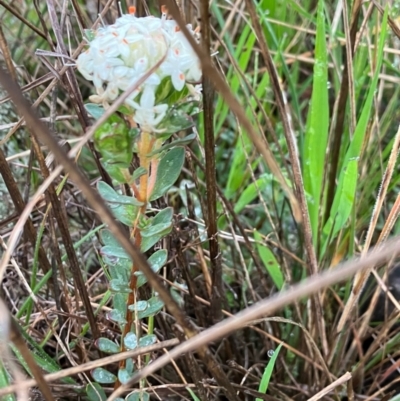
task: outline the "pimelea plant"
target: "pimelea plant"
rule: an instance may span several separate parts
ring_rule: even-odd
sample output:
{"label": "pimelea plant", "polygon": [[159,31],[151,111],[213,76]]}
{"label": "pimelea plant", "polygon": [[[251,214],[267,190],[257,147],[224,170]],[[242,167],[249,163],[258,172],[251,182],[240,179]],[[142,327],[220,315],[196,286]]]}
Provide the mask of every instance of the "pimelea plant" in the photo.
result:
{"label": "pimelea plant", "polygon": [[[135,17],[135,9],[131,6],[129,15],[124,15],[116,20],[115,24],[87,32],[88,48],[77,60],[77,68],[85,78],[93,82],[97,93],[89,98],[93,102],[86,105],[88,111],[95,118],[100,116],[121,93],[151,71],[151,75],[127,97],[123,106],[96,131],[94,137],[95,146],[101,155],[103,165],[118,186],[122,184],[132,192],[124,195],[104,182],[99,182],[98,191],[112,209],[116,218],[129,227],[132,240],[143,252],[150,252],[154,245],[171,231],[173,214],[171,206],[155,212],[150,207],[150,203],[165,195],[179,176],[184,160],[184,146],[194,138],[194,134],[168,142],[174,133],[190,128],[193,124],[191,116],[199,110],[201,72],[198,59],[176,22],[168,19],[164,8],[161,19],[150,16],[141,18]],[[154,344],[157,339],[153,332],[153,318],[163,307],[162,301],[153,293],[150,299],[139,299],[138,288],[146,283],[146,278],[137,269],[123,249],[107,229],[102,232],[103,246],[101,250],[102,259],[106,267],[113,299],[113,308],[108,314],[108,318],[118,324],[121,330],[120,345],[106,338],[97,339],[97,346],[103,352],[116,353]],[[101,367],[91,371],[96,383],[88,385],[87,394],[91,400],[104,400],[106,396],[100,384],[114,383],[115,387],[131,378],[134,370],[145,361],[128,359],[120,363],[117,376]],[[154,271],[158,272],[167,261],[167,250],[159,249],[151,253],[148,261]],[[124,399],[129,401],[150,399],[146,392],[133,392]],[[142,336],[140,323],[141,319],[147,319],[147,333]],[[135,152],[140,165],[137,169],[132,169],[132,159]],[[196,32],[188,25],[189,31],[196,37]],[[158,68],[153,68],[162,60]]]}

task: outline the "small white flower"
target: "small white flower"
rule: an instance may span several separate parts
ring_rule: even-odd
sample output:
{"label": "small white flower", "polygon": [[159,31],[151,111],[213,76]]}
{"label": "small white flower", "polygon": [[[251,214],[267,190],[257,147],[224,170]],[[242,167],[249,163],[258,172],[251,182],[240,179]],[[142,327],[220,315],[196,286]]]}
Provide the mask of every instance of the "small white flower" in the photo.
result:
{"label": "small white flower", "polygon": [[202,85],[200,84],[197,85],[187,84],[188,89],[190,94],[195,101],[201,101],[202,97]]}
{"label": "small white flower", "polygon": [[144,90],[141,95],[140,104],[133,101],[129,101],[129,105],[136,110],[134,116],[135,121],[140,125],[141,129],[150,132],[161,132],[156,128],[165,116],[168,108],[168,104],[163,104],[155,105],[155,88],[147,84]]}

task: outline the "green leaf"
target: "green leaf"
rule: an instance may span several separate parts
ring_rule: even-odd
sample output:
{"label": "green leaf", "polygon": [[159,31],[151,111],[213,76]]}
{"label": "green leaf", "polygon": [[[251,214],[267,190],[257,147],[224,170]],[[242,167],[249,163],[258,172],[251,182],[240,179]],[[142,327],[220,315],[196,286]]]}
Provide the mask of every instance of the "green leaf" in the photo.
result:
{"label": "green leaf", "polygon": [[130,332],[124,337],[124,343],[125,347],[129,350],[133,350],[133,349],[137,348],[138,344],[137,337],[134,333]]}
{"label": "green leaf", "polygon": [[124,204],[138,206],[143,206],[143,202],[138,201],[135,197],[128,196],[117,193],[113,188],[103,181],[98,181],[97,188],[102,198],[106,201],[111,204]]}
{"label": "green leaf", "polygon": [[249,154],[253,149],[254,145],[247,135],[243,135],[242,140],[238,140],[236,144],[233,156],[233,160],[229,163],[229,173],[228,180],[225,191],[225,195],[230,199],[238,193],[243,186],[243,182],[247,181],[249,174],[246,168],[247,159],[246,158],[246,153]]}
{"label": "green leaf", "polygon": [[257,250],[260,256],[265,267],[278,290],[282,289],[284,282],[284,277],[280,266],[271,250],[266,246],[261,244],[262,240],[262,236],[256,230],[254,233],[254,237],[257,242],[256,243]]}
{"label": "green leaf", "polygon": [[115,294],[114,295],[113,303],[114,309],[115,309],[119,310],[122,315],[125,316],[127,309],[127,295],[122,293],[117,293]]}
{"label": "green leaf", "polygon": [[142,240],[141,247],[141,251],[145,252],[171,231],[172,227],[173,208],[168,207],[159,212],[155,217],[151,219],[149,224],[141,230]]}
{"label": "green leaf", "polygon": [[171,110],[157,127],[158,130],[160,130],[161,134],[159,134],[160,137],[169,136],[173,134],[193,127],[194,123],[192,117],[188,115],[181,110],[173,108]]}
{"label": "green leaf", "polygon": [[175,182],[179,176],[184,163],[185,153],[184,148],[180,147],[176,147],[165,154],[161,160],[158,167],[157,171],[157,175],[156,182],[154,188],[150,197],[150,201],[156,200],[165,194],[168,190]]}
{"label": "green leaf", "polygon": [[123,168],[129,167],[133,157],[133,148],[135,136],[137,131],[129,129],[125,123],[124,119],[115,114],[107,119],[94,133],[94,143],[96,148],[100,153],[104,162],[111,164],[115,164]]}
{"label": "green leaf", "polygon": [[177,146],[183,146],[187,145],[193,141],[196,137],[196,133],[194,133],[182,138],[178,139],[164,145],[148,154],[148,156],[152,156],[166,150],[173,148]]}
{"label": "green leaf", "polygon": [[121,279],[114,279],[110,280],[110,290],[117,293],[128,293],[132,292],[132,291],[129,286],[129,282],[125,281],[124,281]]}
{"label": "green leaf", "polygon": [[128,259],[130,257],[129,256],[126,252],[122,247],[122,246],[117,247],[115,246],[105,246],[101,248],[101,253],[106,256],[112,257],[116,257]]}
{"label": "green leaf", "polygon": [[129,170],[127,167],[123,167],[119,165],[105,162],[107,161],[102,160],[102,164],[105,169],[111,177],[115,181],[120,184],[130,183],[131,181]]}
{"label": "green leaf", "polygon": [[[337,199],[337,204],[341,207],[334,205],[336,207],[331,209],[336,211],[336,215],[331,214],[327,222],[324,227],[323,231],[328,241],[329,235],[332,239],[344,226],[351,213],[355,198],[358,175],[358,160],[354,159],[349,161],[345,172],[340,181],[335,194],[335,199]],[[326,244],[324,244],[322,253],[324,253]]]}
{"label": "green leaf", "polygon": [[121,352],[120,351],[120,347],[115,343],[109,339],[107,338],[98,338],[95,343],[97,347],[99,350],[104,352],[113,354]]}
{"label": "green leaf", "polygon": [[94,380],[98,383],[104,384],[108,384],[115,383],[117,379],[115,375],[108,371],[102,368],[94,368],[96,369],[92,370],[91,374]]}
{"label": "green leaf", "polygon": [[132,180],[135,180],[139,178],[148,172],[147,171],[144,167],[141,166],[136,169],[132,175]]}
{"label": "green leaf", "polygon": [[150,395],[146,392],[137,392],[129,394],[126,398],[125,401],[150,401]]}
{"label": "green leaf", "polygon": [[[153,316],[159,312],[164,306],[164,304],[162,300],[155,296],[156,297],[153,297],[147,301],[148,305],[146,309],[138,312],[138,319],[141,319],[146,318],[150,316]],[[134,303],[133,305],[129,305],[128,308],[131,310],[135,310],[136,306]]]}
{"label": "green leaf", "polygon": [[139,206],[143,206],[143,203],[138,201],[133,197],[118,194],[115,190],[114,190],[107,184],[103,182],[99,182],[98,187],[99,192],[102,197],[108,202],[108,205],[116,218],[123,223],[129,226],[132,226],[136,218],[139,211]]}
{"label": "green leaf", "polygon": [[101,235],[102,240],[104,244],[104,245],[101,249],[101,253],[106,256],[114,258],[121,258],[130,260],[129,256],[124,249],[114,237],[112,233],[108,230],[102,230]]}
{"label": "green leaf", "polygon": [[[92,103],[89,103],[85,104],[85,106],[86,111],[96,120],[98,120],[102,117],[105,112],[104,108],[100,106],[97,104]],[[92,31],[90,30],[85,30],[88,31]]]}
{"label": "green leaf", "polygon": [[139,339],[139,347],[145,347],[150,346],[156,343],[157,339],[157,337],[153,334],[149,334],[151,335],[147,335]]}
{"label": "green leaf", "polygon": [[126,369],[130,375],[131,374],[132,374],[134,370],[134,365],[133,360],[132,358],[128,358],[126,361]]}
{"label": "green leaf", "polygon": [[[165,264],[167,260],[168,254],[167,250],[161,249],[163,250],[159,250],[152,254],[148,260],[149,265],[150,265],[152,270],[157,274],[160,270]],[[136,287],[138,288],[147,283],[147,279],[145,275],[141,272],[140,271],[138,272],[134,272],[137,277],[137,283]]]}
{"label": "green leaf", "polygon": [[141,233],[142,234],[142,238],[152,237],[157,236],[164,235],[163,233],[167,230],[171,228],[171,222],[166,222],[168,223],[152,224],[151,225],[146,227]]}
{"label": "green leaf", "polygon": [[86,387],[86,393],[90,401],[106,401],[107,399],[105,392],[101,386],[97,383],[88,383]]}
{"label": "green leaf", "polygon": [[123,368],[118,370],[118,379],[122,384],[126,383],[131,379],[132,375],[133,374],[129,373],[127,369]]}
{"label": "green leaf", "polygon": [[132,227],[137,217],[140,208],[135,206],[129,205],[120,205],[122,206],[114,207],[110,207],[110,208],[117,220],[130,227]]}
{"label": "green leaf", "polygon": [[134,304],[130,305],[129,309],[134,312],[141,312],[145,310],[149,307],[148,301],[142,300],[140,301],[138,301]]}
{"label": "green leaf", "polygon": [[125,318],[125,316],[121,311],[116,309],[111,309],[107,314],[107,319],[108,319],[117,323],[122,324],[126,324],[127,322]]}
{"label": "green leaf", "polygon": [[[274,352],[273,355],[267,365],[263,374],[259,387],[258,391],[261,393],[266,393],[272,373],[275,363],[279,353],[282,346],[282,342]],[[262,401],[262,399],[256,397],[256,401]]]}
{"label": "green leaf", "polygon": [[328,58],[327,58],[324,2],[319,0],[317,15],[317,28],[315,48],[315,59],[313,75],[313,88],[305,136],[304,151],[304,161],[303,170],[305,191],[309,194],[308,201],[308,207],[313,237],[314,246],[316,246],[318,239],[318,234],[319,217],[321,210],[320,206],[322,189],[322,185],[324,174],[325,158],[328,139],[329,119],[328,78]]}

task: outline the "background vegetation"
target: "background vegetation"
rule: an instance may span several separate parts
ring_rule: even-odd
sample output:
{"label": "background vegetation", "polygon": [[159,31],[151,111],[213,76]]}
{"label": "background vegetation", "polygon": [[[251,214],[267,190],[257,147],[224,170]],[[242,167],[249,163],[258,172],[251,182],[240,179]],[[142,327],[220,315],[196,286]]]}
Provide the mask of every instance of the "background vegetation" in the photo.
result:
{"label": "background vegetation", "polygon": [[[169,250],[169,261],[160,276],[179,305],[200,331],[259,302],[289,290],[293,286],[352,258],[366,255],[370,248],[398,235],[399,181],[397,158],[400,138],[399,63],[399,1],[270,0],[225,2],[211,1],[209,25],[199,2],[178,2],[186,21],[210,33],[212,61],[241,106],[238,113],[227,89],[219,84],[213,70],[205,69],[204,97],[211,100],[197,120],[197,138],[187,149],[184,171],[164,201],[174,208],[175,222],[172,234],[158,246]],[[303,296],[263,317],[207,345],[240,399],[293,400],[320,399],[390,399],[399,389],[399,337],[394,303],[400,298],[400,283],[393,257],[388,264],[375,264],[369,287],[378,289],[374,298],[371,292],[352,292],[353,281],[359,289],[369,275],[357,274],[355,279],[325,288],[316,295]],[[67,374],[50,383],[53,397],[75,400],[92,378],[85,364],[92,361],[111,370],[118,365],[97,351],[93,341],[99,334],[112,340],[121,336],[118,327],[105,318],[110,308],[105,268],[100,257],[102,218],[83,197],[80,187],[63,171],[36,204],[9,261],[0,270],[2,295],[42,373]],[[119,12],[116,1],[74,0],[70,2],[0,1],[0,65],[18,82],[26,98],[59,142],[68,150],[93,123],[82,108],[93,88],[73,69],[73,60],[86,28],[90,28],[101,11],[104,23],[113,23]],[[22,211],[58,162],[52,162],[50,150],[35,139],[34,128],[26,124],[5,91],[0,91],[1,173],[0,233],[3,252]],[[188,353],[139,382],[156,399],[233,399],[217,378],[211,376],[196,353]],[[28,364],[20,341],[1,354],[0,387],[6,388]],[[185,339],[167,308],[155,317],[155,335],[169,347]],[[104,176],[92,144],[87,145],[75,157],[76,163],[93,185]],[[137,4],[138,13],[159,15],[159,3],[150,1]],[[95,329],[90,326],[80,292],[85,292],[95,313]],[[157,360],[168,348],[163,342],[142,360],[146,362]],[[386,281],[394,297],[383,296]],[[71,68],[63,68],[61,54],[70,56],[63,62]],[[30,397],[42,397],[33,387]],[[9,325],[4,312],[1,328]],[[218,88],[214,98],[210,81]],[[85,281],[77,281],[77,268]],[[122,0],[124,12],[130,4]]]}

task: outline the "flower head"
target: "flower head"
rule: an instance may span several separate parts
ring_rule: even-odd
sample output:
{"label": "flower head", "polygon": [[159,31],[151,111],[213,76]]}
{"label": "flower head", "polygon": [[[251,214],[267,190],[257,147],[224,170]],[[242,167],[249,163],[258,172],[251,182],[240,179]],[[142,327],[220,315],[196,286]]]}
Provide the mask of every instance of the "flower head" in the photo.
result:
{"label": "flower head", "polygon": [[[164,58],[162,64],[126,99],[126,104],[132,108],[135,121],[144,129],[157,132],[157,126],[162,120],[165,115],[169,105],[163,100],[157,103],[156,94],[159,86],[165,84],[167,78],[172,84],[167,86],[173,91],[181,92],[185,87],[192,88],[191,83],[200,81],[201,77],[200,61],[175,21],[166,19],[166,13],[160,18],[150,16],[139,18],[134,15],[134,10],[132,12],[117,19],[113,25],[103,27],[91,32],[91,40],[88,49],[78,57],[77,64],[78,69],[85,78],[93,82],[97,94],[92,96],[91,100],[97,103],[102,103],[105,107],[119,96],[118,95],[136,82]],[[188,30],[196,37],[196,33],[192,29],[191,25],[187,25]]]}

